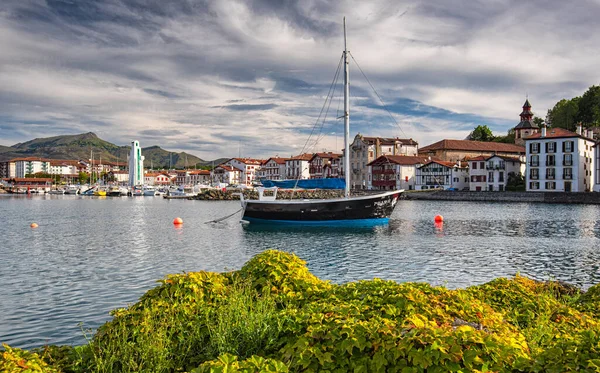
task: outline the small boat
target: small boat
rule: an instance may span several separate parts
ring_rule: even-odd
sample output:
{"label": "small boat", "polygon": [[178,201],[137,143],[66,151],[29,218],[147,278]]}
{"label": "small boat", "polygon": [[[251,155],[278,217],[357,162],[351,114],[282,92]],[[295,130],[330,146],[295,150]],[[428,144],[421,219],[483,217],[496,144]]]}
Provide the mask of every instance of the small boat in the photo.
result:
{"label": "small boat", "polygon": [[[257,188],[259,200],[246,200],[241,192],[240,197],[243,210],[242,221],[253,223],[280,224],[336,225],[370,225],[387,224],[392,213],[403,190],[397,190],[363,196],[350,196],[350,157],[346,156],[344,160],[344,197],[326,200],[276,200],[277,192],[277,187],[268,188],[261,187]],[[348,70],[349,54],[346,44],[346,30],[344,17],[344,49],[342,54],[344,70],[344,154],[350,155],[349,98],[349,74]],[[266,190],[270,191],[269,195],[264,194]]]}
{"label": "small boat", "polygon": [[119,187],[117,186],[113,186],[109,188],[107,192],[107,196],[115,197],[119,197],[121,196],[121,192]]}
{"label": "small boat", "polygon": [[53,189],[49,191],[48,194],[57,195],[61,195],[65,194],[65,190],[63,189]]}
{"label": "small boat", "polygon": [[146,196],[156,196],[157,194],[157,190],[152,186],[144,186],[143,189],[143,195]]}
{"label": "small boat", "polygon": [[75,185],[68,185],[65,189],[65,194],[74,195],[79,194],[80,188],[79,186]]}
{"label": "small boat", "polygon": [[106,196],[107,194],[107,192],[105,188],[97,188],[93,193],[94,196]]}

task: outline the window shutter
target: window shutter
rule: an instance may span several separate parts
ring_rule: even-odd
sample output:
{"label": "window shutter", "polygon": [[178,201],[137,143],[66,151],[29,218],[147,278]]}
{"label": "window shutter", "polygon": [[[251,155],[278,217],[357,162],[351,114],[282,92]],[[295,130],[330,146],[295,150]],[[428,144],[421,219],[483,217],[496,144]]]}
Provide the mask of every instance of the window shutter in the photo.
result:
{"label": "window shutter", "polygon": [[545,152],[548,153],[549,143],[545,143]]}
{"label": "window shutter", "polygon": [[566,148],[566,142],[563,142],[562,144],[562,148],[563,154],[565,152]]}
{"label": "window shutter", "polygon": [[531,154],[532,152],[533,154],[533,143],[530,143],[530,150],[529,148]]}

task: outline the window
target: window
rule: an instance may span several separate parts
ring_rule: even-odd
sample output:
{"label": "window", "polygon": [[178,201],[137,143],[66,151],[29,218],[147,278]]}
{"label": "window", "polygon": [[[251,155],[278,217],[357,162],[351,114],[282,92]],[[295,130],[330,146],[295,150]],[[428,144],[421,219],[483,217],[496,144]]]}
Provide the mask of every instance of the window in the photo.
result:
{"label": "window", "polygon": [[553,190],[556,189],[555,184],[555,182],[546,182],[545,185],[545,189],[549,190]]}
{"label": "window", "polygon": [[539,189],[539,182],[531,182],[529,183],[530,189],[531,190],[535,190]]}
{"label": "window", "polygon": [[488,185],[488,191],[493,191],[493,185],[489,184],[491,185]]}
{"label": "window", "polygon": [[530,162],[530,166],[534,167],[538,167],[539,165],[539,155],[531,155]]}
{"label": "window", "polygon": [[572,141],[566,141],[564,142],[563,143],[563,152],[573,152],[574,146],[574,142]]}
{"label": "window", "polygon": [[554,166],[555,164],[555,155],[546,155],[546,166]]}
{"label": "window", "polygon": [[539,143],[530,143],[530,153],[539,153]]}
{"label": "window", "polygon": [[555,179],[555,169],[553,168],[547,168],[546,171],[546,179]]}
{"label": "window", "polygon": [[572,178],[572,168],[564,168],[563,171],[563,179],[566,180],[571,180]]}
{"label": "window", "polygon": [[500,182],[504,182],[504,172],[500,172],[499,175],[499,179],[498,181]]}
{"label": "window", "polygon": [[539,179],[539,169],[535,168],[531,168],[533,169],[530,169],[530,179],[534,179],[535,180]]}
{"label": "window", "polygon": [[473,162],[472,165],[472,169],[477,169],[477,162]]}
{"label": "window", "polygon": [[494,182],[494,175],[493,171],[490,171],[488,174],[488,178],[489,182]]}
{"label": "window", "polygon": [[480,162],[480,169],[484,169],[485,165],[485,162]]}
{"label": "window", "polygon": [[465,183],[469,182],[469,178],[467,177],[465,177]]}
{"label": "window", "polygon": [[556,142],[548,142],[544,145],[546,145],[546,153],[552,153],[556,152]]}
{"label": "window", "polygon": [[498,190],[500,191],[504,191],[504,185],[501,184],[501,186],[500,184]]}
{"label": "window", "polygon": [[572,166],[573,163],[572,158],[572,154],[564,154],[563,157],[563,165],[566,166]]}

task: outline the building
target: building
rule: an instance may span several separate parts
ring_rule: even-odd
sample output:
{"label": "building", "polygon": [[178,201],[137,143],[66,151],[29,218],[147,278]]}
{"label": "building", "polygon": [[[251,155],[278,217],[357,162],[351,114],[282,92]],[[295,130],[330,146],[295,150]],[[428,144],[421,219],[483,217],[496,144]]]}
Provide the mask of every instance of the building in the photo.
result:
{"label": "building", "polygon": [[210,171],[206,170],[181,170],[177,171],[176,182],[177,185],[191,185],[204,184],[206,185],[211,183],[211,175]]}
{"label": "building", "polygon": [[418,150],[418,143],[412,139],[369,137],[364,136],[359,133],[355,137],[353,141],[350,145],[350,178],[351,188],[356,189],[365,189],[368,181],[368,164],[382,155],[394,155],[417,156]]}
{"label": "building", "polygon": [[343,167],[341,163],[341,154],[332,153],[331,151],[326,153],[315,153],[309,161],[309,173],[311,179],[330,178],[340,178],[344,176],[342,171]]}
{"label": "building", "polygon": [[138,141],[136,140],[131,142],[131,149],[129,159],[129,185],[131,186],[142,185],[144,182],[144,167],[143,163],[145,158],[141,153],[141,149]]}
{"label": "building", "polygon": [[0,162],[0,178],[12,178],[16,177],[16,165],[14,161],[12,160],[8,160],[10,161]]}
{"label": "building", "polygon": [[593,190],[594,172],[594,150],[595,142],[592,138],[593,134],[588,131],[583,132],[580,123],[575,132],[560,128],[547,128],[543,125],[541,131],[532,135],[525,139],[527,152],[526,191],[546,191],[583,192]]}
{"label": "building", "polygon": [[50,160],[37,157],[28,157],[26,158],[18,158],[10,160],[9,162],[14,162],[15,166],[15,178],[24,178],[28,175],[32,175],[38,173],[50,173]]}
{"label": "building", "polygon": [[242,179],[242,171],[236,168],[226,164],[221,164],[213,169],[211,177],[214,183],[221,183],[231,185],[238,185]]}
{"label": "building", "polygon": [[469,188],[469,171],[466,163],[457,162],[457,163],[436,160],[432,160],[421,166],[417,167],[415,177],[415,190],[440,189],[450,189],[463,190]]}
{"label": "building", "polygon": [[127,171],[110,171],[108,174],[109,178],[121,185],[129,185],[129,172]]}
{"label": "building", "polygon": [[52,185],[52,178],[31,178],[12,178],[4,179],[12,190],[27,190],[34,189],[38,191],[49,191]]}
{"label": "building", "polygon": [[79,161],[75,160],[50,160],[50,166],[49,173],[53,175],[65,175],[69,176],[78,175],[80,172],[85,170],[85,166],[82,165]]}
{"label": "building", "polygon": [[600,142],[598,142],[594,147],[594,163],[593,161],[595,173],[594,171],[595,178],[594,189],[595,192],[600,192]]}
{"label": "building", "polygon": [[428,157],[389,155],[383,155],[368,164],[369,169],[368,174],[367,189],[372,190],[397,190],[402,189],[407,190],[411,190],[415,189],[415,177],[417,167],[423,165],[429,161]]}
{"label": "building", "polygon": [[490,157],[480,156],[468,160],[469,168],[469,177],[470,183],[468,188],[472,191],[505,191],[508,181],[510,175],[525,175],[525,163],[519,158],[494,155]]}
{"label": "building", "polygon": [[514,144],[461,140],[444,139],[435,143],[419,149],[419,156],[429,156],[433,159],[437,159],[448,162],[455,162],[480,156],[488,156],[496,155],[514,157],[521,157],[525,155],[525,147]]}
{"label": "building", "polygon": [[522,146],[525,144],[525,139],[534,134],[539,132],[539,126],[533,122],[533,114],[531,110],[531,106],[527,98],[523,106],[520,116],[521,119],[518,125],[514,128],[515,132],[515,144]]}
{"label": "building", "polygon": [[261,160],[249,158],[233,158],[224,163],[241,171],[240,179],[238,184],[243,184],[247,186],[252,186],[256,179],[256,172],[264,162]]}
{"label": "building", "polygon": [[303,154],[286,159],[285,167],[286,171],[285,170],[286,179],[309,179],[310,177],[309,163],[313,155],[308,153]]}
{"label": "building", "polygon": [[270,180],[282,180],[286,179],[286,164],[287,158],[273,157],[265,161],[261,166],[257,173],[257,178],[261,180],[263,179]]}

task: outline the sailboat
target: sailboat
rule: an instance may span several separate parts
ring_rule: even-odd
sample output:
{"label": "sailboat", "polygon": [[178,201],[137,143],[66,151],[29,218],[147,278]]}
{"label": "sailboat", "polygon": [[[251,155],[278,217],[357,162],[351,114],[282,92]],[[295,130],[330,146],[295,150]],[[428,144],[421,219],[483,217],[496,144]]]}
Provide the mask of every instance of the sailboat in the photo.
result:
{"label": "sailboat", "polygon": [[[349,86],[348,53],[346,39],[346,23],[344,17],[344,50],[343,54],[344,74],[344,170],[345,183],[344,197],[340,198],[324,200],[277,200],[277,188],[257,188],[259,195],[259,200],[247,200],[240,194],[243,211],[242,221],[253,223],[280,224],[338,225],[374,225],[387,223],[397,203],[399,196],[405,190],[398,190],[363,196],[350,197],[350,178],[349,99]],[[272,191],[269,196],[264,193],[268,190]]]}

